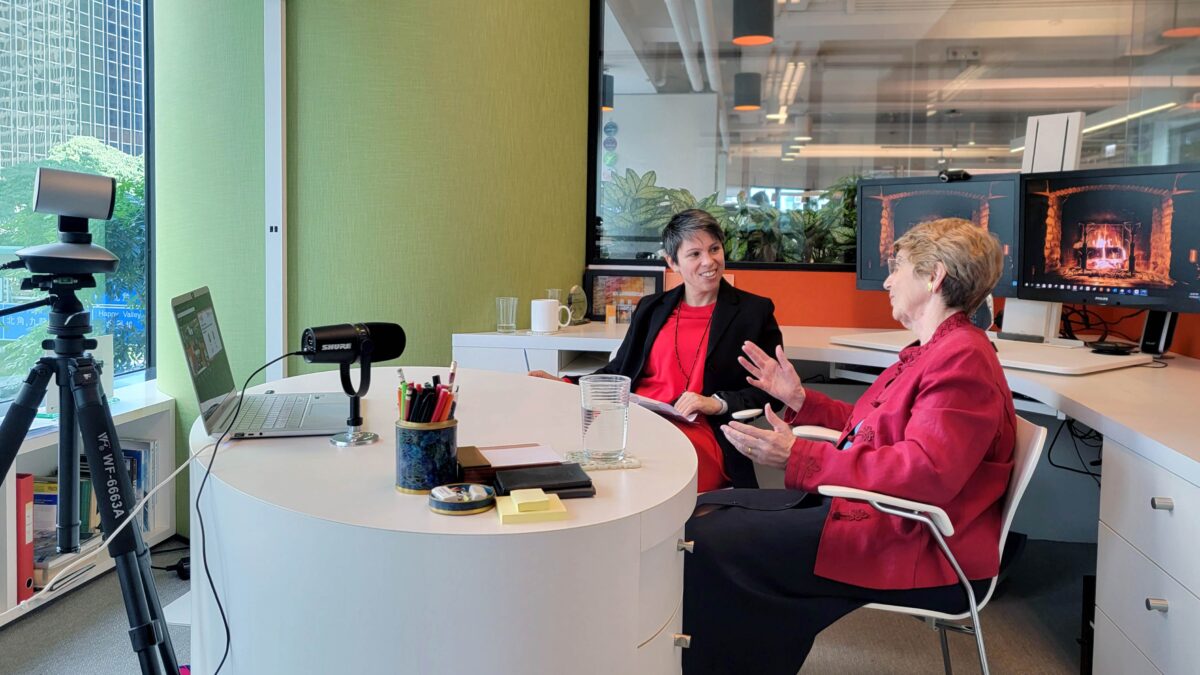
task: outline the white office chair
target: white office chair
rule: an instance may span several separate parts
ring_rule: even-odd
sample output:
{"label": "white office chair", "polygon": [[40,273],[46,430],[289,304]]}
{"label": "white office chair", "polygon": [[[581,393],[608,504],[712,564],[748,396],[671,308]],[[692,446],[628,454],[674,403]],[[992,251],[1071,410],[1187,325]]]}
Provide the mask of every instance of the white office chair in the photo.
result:
{"label": "white office chair", "polygon": [[[953,536],[954,528],[946,513],[938,507],[854,488],[826,485],[817,488],[821,495],[864,501],[881,512],[924,523],[949,561],[968,596],[969,612],[952,615],[918,608],[871,603],[866,608],[905,614],[924,620],[939,632],[945,674],[950,675],[952,671],[946,634],[947,630],[974,635],[983,675],[989,674],[979,615],[979,611],[988,603],[996,587],[997,578],[993,578],[983,599],[978,602],[971,586],[945,541],[945,537]],[[1017,432],[1013,460],[1014,464],[1003,506],[999,551],[1001,555],[1019,502],[1039,461],[1047,433],[1046,429],[1017,417]],[[792,431],[799,437],[836,442],[840,433],[820,427],[797,427]],[[956,623],[970,618],[970,625]]]}

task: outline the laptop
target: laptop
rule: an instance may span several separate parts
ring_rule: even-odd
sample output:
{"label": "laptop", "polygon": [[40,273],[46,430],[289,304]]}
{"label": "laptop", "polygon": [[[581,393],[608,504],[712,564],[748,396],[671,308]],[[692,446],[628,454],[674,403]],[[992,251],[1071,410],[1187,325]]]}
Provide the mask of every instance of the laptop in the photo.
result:
{"label": "laptop", "polygon": [[[230,368],[209,290],[202,287],[172,299],[172,309],[182,343],[189,374],[198,399],[202,418],[207,433],[214,437],[225,431],[239,401],[239,393]],[[229,436],[235,438],[331,435],[346,430],[346,420],[349,415],[348,397],[343,393],[266,394],[248,394],[244,397],[237,421]]]}

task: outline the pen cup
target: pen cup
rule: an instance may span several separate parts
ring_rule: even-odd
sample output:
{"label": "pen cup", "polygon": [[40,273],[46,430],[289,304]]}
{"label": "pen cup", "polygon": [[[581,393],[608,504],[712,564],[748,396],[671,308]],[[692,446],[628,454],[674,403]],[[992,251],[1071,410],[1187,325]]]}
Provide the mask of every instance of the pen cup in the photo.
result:
{"label": "pen cup", "polygon": [[419,423],[400,420],[396,422],[396,491],[408,494],[426,494],[439,485],[457,482],[457,467],[456,418],[441,422]]}

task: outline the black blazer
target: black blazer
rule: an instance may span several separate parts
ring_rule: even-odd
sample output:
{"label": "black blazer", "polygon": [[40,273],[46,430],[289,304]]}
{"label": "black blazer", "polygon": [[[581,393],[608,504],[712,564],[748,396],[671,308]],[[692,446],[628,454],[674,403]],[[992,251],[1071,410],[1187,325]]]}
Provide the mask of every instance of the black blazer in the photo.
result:
{"label": "black blazer", "polygon": [[[709,333],[705,364],[702,395],[709,396],[716,394],[728,404],[727,414],[707,418],[723,451],[725,471],[735,487],[757,487],[753,463],[733,447],[719,430],[719,426],[729,421],[731,413],[750,408],[761,408],[770,401],[776,409],[780,404],[763,391],[746,383],[747,372],[736,360],[742,353],[742,344],[749,339],[772,356],[776,346],[782,343],[781,332],[774,317],[774,305],[770,299],[739,290],[722,280]],[[641,298],[634,312],[628,332],[612,361],[596,372],[629,376],[635,387],[643,371],[650,351],[661,329],[684,296],[683,285],[669,291]]]}

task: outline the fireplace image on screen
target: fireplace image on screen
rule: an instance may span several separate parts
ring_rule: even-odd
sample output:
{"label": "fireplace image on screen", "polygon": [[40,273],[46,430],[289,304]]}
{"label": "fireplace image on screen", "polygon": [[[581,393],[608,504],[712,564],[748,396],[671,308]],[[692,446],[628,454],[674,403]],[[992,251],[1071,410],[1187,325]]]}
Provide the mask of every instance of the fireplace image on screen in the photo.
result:
{"label": "fireplace image on screen", "polygon": [[1074,284],[1091,286],[1168,289],[1176,283],[1171,274],[1173,229],[1176,217],[1176,197],[1193,191],[1168,187],[1112,182],[1056,188],[1047,181],[1040,187],[1034,187],[1029,194],[1044,198],[1044,274]]}
{"label": "fireplace image on screen", "polygon": [[1073,247],[1077,255],[1076,263],[1083,273],[1118,278],[1130,278],[1135,276],[1135,236],[1140,229],[1141,223],[1089,223],[1079,223],[1080,234]]}
{"label": "fireplace image on screen", "polygon": [[892,256],[894,242],[919,223],[945,218],[961,218],[972,222],[995,235],[999,241],[1005,258],[1001,277],[994,290],[995,295],[1007,296],[1014,293],[1016,265],[1014,257],[1016,245],[1017,174],[989,174],[966,181],[944,183],[933,177],[866,179],[860,182],[858,195],[859,243],[856,260],[858,276],[856,287],[860,289],[881,289],[887,274],[886,259]]}

